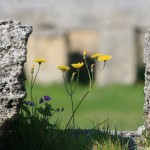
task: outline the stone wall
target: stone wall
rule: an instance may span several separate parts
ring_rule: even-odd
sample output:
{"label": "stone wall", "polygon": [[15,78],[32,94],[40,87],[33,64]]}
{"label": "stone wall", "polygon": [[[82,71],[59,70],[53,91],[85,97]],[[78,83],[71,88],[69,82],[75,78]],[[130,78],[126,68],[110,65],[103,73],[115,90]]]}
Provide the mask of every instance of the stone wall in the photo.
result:
{"label": "stone wall", "polygon": [[26,94],[24,81],[25,79],[23,74],[23,70],[24,64],[26,61],[26,55],[27,51],[26,47],[28,38],[32,31],[32,27],[31,26],[27,26],[21,25],[21,23],[16,21],[7,20],[1,21],[0,22],[0,137],[3,131],[3,128],[9,120],[13,119],[17,112],[17,107],[20,101],[21,102],[26,96]]}
{"label": "stone wall", "polygon": [[[61,82],[62,80],[61,74],[58,73],[57,66],[60,65],[68,65],[68,62],[70,62],[70,56],[75,53],[83,54],[83,50],[87,50],[89,57],[93,53],[97,53],[110,54],[113,58],[107,64],[98,81],[98,85],[104,85],[116,83],[131,84],[135,83],[136,79],[137,79],[138,61],[141,60],[142,55],[140,55],[142,51],[135,46],[137,45],[136,38],[136,33],[133,27],[125,27],[123,26],[117,27],[111,24],[111,25],[104,27],[102,31],[99,31],[95,29],[73,29],[69,31],[62,35],[44,35],[42,34],[34,36],[29,40],[28,50],[29,52],[27,56],[27,63],[25,69],[27,75],[27,79],[30,79],[31,73],[30,75],[30,70],[33,64],[33,60],[40,57],[47,59],[48,62],[44,64],[41,68],[41,70],[37,79],[37,83],[45,84],[43,83],[49,84],[57,82]],[[96,74],[98,74],[98,69],[96,69]]]}
{"label": "stone wall", "polygon": [[108,25],[103,28],[103,33],[101,36],[101,41],[100,45],[101,49],[99,52],[109,54],[113,56],[112,60],[107,63],[105,68],[101,75],[101,80],[100,78],[99,83],[104,85],[107,84],[116,83],[131,84],[135,83],[136,79],[137,67],[137,61],[138,61],[136,53],[137,53],[136,50],[137,50],[135,46],[136,45],[135,40],[135,33],[132,27],[124,27],[120,22],[120,26],[118,27],[117,28],[117,24],[112,24]]}
{"label": "stone wall", "polygon": [[[30,80],[31,76],[31,68],[34,63],[33,60],[37,58],[43,58],[47,60],[47,62],[42,64],[42,67],[41,67],[37,77],[37,82],[41,83],[42,84],[49,84],[54,82],[58,82],[58,83],[62,82],[62,78],[61,74],[57,68],[60,64],[67,64],[67,58],[66,47],[65,38],[64,38],[60,36],[55,37],[45,36],[39,35],[41,36],[32,37],[32,35],[30,41],[29,39],[27,58],[27,62],[25,65],[25,70],[27,78],[28,79]],[[36,65],[35,68],[37,67]]]}

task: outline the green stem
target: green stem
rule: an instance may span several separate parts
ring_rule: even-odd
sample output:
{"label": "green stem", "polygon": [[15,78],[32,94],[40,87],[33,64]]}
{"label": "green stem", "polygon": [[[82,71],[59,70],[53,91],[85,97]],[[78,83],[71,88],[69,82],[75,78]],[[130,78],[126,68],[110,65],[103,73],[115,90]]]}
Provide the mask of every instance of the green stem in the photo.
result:
{"label": "green stem", "polygon": [[32,72],[31,81],[31,85],[30,89],[31,97],[31,101],[33,101],[32,90],[33,77],[33,73]]}
{"label": "green stem", "polygon": [[[74,109],[73,96],[72,87],[72,80],[71,82],[71,92],[70,96],[72,109],[72,115],[74,111]],[[75,118],[73,114],[73,128],[75,128]]]}
{"label": "green stem", "polygon": [[39,71],[40,69],[40,63],[39,66],[34,79],[33,81],[33,76],[32,74],[31,85],[31,100],[33,100],[33,95],[32,97],[33,89],[34,85]]}
{"label": "green stem", "polygon": [[84,61],[87,69],[90,82],[90,89],[92,86],[92,81],[90,73],[89,68],[87,64],[86,58],[85,57]]}
{"label": "green stem", "polygon": [[79,69],[77,69],[77,78],[74,89],[72,92],[73,95],[75,91],[76,90],[79,78]]}
{"label": "green stem", "polygon": [[65,86],[65,88],[68,94],[71,96],[71,94],[68,89],[66,82],[65,76],[63,72],[63,78]]}
{"label": "green stem", "polygon": [[70,122],[72,119],[75,113],[85,98],[88,94],[90,92],[91,88],[85,93],[85,94],[80,101],[74,110],[74,111],[71,116],[65,128],[65,130],[66,130],[68,126],[70,123]]}
{"label": "green stem", "polygon": [[74,77],[71,78],[71,95],[70,94],[71,98],[72,110],[73,118],[72,116],[73,124],[73,128],[75,128],[75,114],[73,114],[74,112],[74,108],[73,95],[77,87],[79,76],[79,69],[77,69],[77,77],[76,82],[73,90],[73,86],[72,85],[73,85],[73,81]]}
{"label": "green stem", "polygon": [[91,76],[92,82],[91,80],[93,86],[94,81],[94,75],[93,71]]}

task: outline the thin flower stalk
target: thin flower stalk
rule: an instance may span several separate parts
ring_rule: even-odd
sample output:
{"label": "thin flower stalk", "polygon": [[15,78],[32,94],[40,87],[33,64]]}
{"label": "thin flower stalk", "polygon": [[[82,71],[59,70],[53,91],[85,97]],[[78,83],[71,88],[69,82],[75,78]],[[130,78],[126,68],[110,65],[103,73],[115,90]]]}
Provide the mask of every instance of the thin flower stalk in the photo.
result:
{"label": "thin flower stalk", "polygon": [[77,77],[76,82],[74,88],[72,92],[73,95],[77,87],[79,78],[79,73],[80,73],[78,69],[77,72]]}
{"label": "thin flower stalk", "polygon": [[83,56],[83,57],[85,64],[85,65],[87,69],[90,82],[89,85],[90,83],[89,87],[91,90],[92,86],[92,81],[90,73],[89,68],[87,64],[86,57],[85,53]]}
{"label": "thin flower stalk", "polygon": [[94,80],[94,65],[96,64],[92,64],[91,67],[91,78],[92,82],[91,80],[93,86]]}
{"label": "thin flower stalk", "polygon": [[[76,72],[73,73],[71,79],[71,93],[70,98],[71,96],[72,110],[72,115],[74,112],[74,106],[73,95],[77,87],[79,76],[79,69],[77,69],[77,77],[76,82],[74,88],[73,87],[73,83],[74,77],[76,73]],[[73,128],[75,128],[75,116],[74,114],[72,118],[73,122]]]}
{"label": "thin flower stalk", "polygon": [[[86,60],[86,54],[84,50],[83,58],[87,69],[90,82],[89,88],[85,94],[81,99],[72,113],[72,114],[67,124],[66,125],[65,129],[67,129],[72,119],[74,120],[74,117],[77,110],[85,98],[88,94],[92,88],[92,80],[88,66]],[[78,73],[79,76],[79,69],[77,69]],[[78,81],[78,78],[77,79]]]}
{"label": "thin flower stalk", "polygon": [[77,110],[83,101],[90,91],[92,89],[88,89],[88,90],[79,102],[78,104],[74,110],[74,111],[71,116],[68,122],[65,127],[65,131],[67,129],[69,125],[75,114]]}
{"label": "thin flower stalk", "polygon": [[33,75],[32,73],[31,84],[31,89],[30,87],[31,95],[31,100],[33,100],[33,94],[32,96],[33,90],[33,88],[38,74],[40,69],[41,64],[39,63],[37,72],[36,73],[35,78],[33,80]]}
{"label": "thin flower stalk", "polygon": [[31,71],[31,85],[30,90],[31,96],[31,100],[33,100],[32,91],[33,78],[34,70],[34,66],[32,66]]}
{"label": "thin flower stalk", "polygon": [[65,77],[65,73],[63,71],[63,77],[65,88],[69,96],[70,94],[71,96],[71,94],[68,89],[67,84]]}
{"label": "thin flower stalk", "polygon": [[[93,87],[94,83],[95,85],[94,78],[94,64],[92,64],[90,70],[87,64],[86,57],[86,51],[83,52],[83,58],[84,62],[85,63],[81,62],[74,64],[72,64],[73,67],[77,69],[78,74],[74,88],[73,90],[73,84],[74,74],[72,75],[71,80],[71,91],[67,93],[70,95],[71,99],[72,109],[72,113],[70,118],[65,127],[65,131],[69,126],[71,121],[73,121],[73,126],[75,129],[75,114],[81,104],[84,100],[85,98],[89,93]],[[89,87],[88,89],[83,96],[78,103],[74,109],[73,95],[76,89],[78,82],[79,76],[79,72],[80,68],[85,64],[88,74],[89,80]],[[98,62],[99,68],[99,73],[100,73],[104,70],[106,62],[106,61],[111,59],[113,57],[109,55],[95,54],[94,54],[90,57],[93,59],[96,59],[98,61],[103,61],[104,63],[103,62],[103,67],[101,68],[99,63]],[[66,84],[65,86],[67,87]]]}
{"label": "thin flower stalk", "polygon": [[[73,86],[72,88],[73,84],[73,81],[71,79],[71,89],[70,96],[72,109],[72,115],[74,111],[74,107],[73,94],[73,88],[72,90]],[[73,125],[73,128],[75,128],[75,118],[73,114],[73,123],[72,121]]]}

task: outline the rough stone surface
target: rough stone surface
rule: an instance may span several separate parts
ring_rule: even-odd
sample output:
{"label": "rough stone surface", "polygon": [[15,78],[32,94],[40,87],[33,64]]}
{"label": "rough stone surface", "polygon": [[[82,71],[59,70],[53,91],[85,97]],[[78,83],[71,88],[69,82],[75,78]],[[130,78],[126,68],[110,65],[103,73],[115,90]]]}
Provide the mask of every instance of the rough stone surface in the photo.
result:
{"label": "rough stone surface", "polygon": [[149,133],[150,135],[150,30],[148,30],[147,34],[145,36],[145,40],[144,55],[145,71],[145,85],[144,89],[145,97],[144,109],[145,115],[145,126]]}
{"label": "rough stone surface", "polygon": [[26,55],[27,51],[26,47],[28,38],[32,31],[32,27],[30,26],[22,26],[20,22],[8,20],[3,20],[5,21],[0,21],[0,130],[2,135],[2,130],[6,123],[14,117],[17,111],[17,106],[21,100],[22,100],[26,97],[26,93],[24,83],[25,78],[23,76],[23,70],[24,64],[26,61]]}

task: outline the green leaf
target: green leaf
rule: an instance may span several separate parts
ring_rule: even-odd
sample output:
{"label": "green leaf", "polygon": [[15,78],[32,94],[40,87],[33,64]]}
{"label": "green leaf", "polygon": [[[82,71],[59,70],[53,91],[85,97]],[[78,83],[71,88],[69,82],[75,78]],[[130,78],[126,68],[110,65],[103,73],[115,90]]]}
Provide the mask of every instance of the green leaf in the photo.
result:
{"label": "green leaf", "polygon": [[45,115],[44,110],[41,106],[40,108],[37,108],[38,112],[43,115]]}
{"label": "green leaf", "polygon": [[29,107],[25,105],[21,105],[20,109],[24,111],[28,116],[31,116],[31,113],[29,108],[27,108]]}

